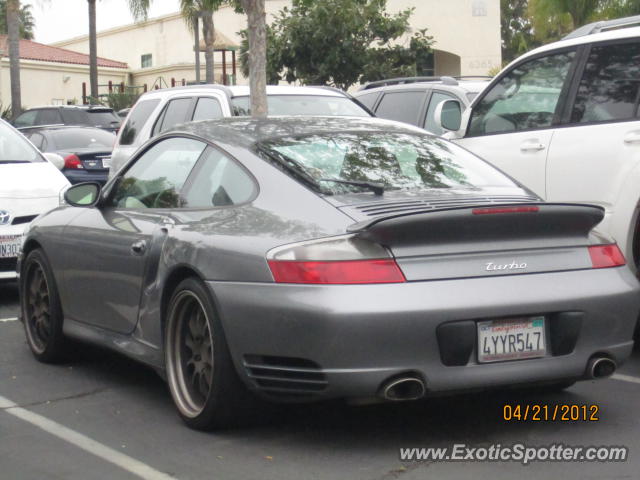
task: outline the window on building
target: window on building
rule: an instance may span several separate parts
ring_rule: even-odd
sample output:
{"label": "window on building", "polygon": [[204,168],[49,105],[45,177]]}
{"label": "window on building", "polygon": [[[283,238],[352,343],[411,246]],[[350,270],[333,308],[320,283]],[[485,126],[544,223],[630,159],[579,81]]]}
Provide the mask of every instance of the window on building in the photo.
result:
{"label": "window on building", "polygon": [[147,68],[152,67],[152,54],[145,54],[141,55],[141,68]]}
{"label": "window on building", "polygon": [[417,58],[416,63],[416,71],[418,76],[435,76],[435,67],[434,56],[433,51],[427,54]]}

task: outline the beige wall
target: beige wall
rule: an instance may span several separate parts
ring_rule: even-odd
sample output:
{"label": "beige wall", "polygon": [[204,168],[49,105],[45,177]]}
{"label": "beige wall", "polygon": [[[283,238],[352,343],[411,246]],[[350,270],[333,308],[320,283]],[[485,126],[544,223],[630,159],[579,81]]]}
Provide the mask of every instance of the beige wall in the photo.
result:
{"label": "beige wall", "polygon": [[[501,63],[500,36],[500,17],[499,0],[387,0],[387,12],[393,13],[409,8],[416,8],[409,22],[414,31],[425,28],[436,40],[434,48],[444,53],[435,57],[436,74],[486,75],[488,71]],[[126,62],[132,70],[133,80],[136,85],[152,84],[160,74],[168,82],[171,77],[192,80],[196,77],[193,72],[194,58],[192,36],[180,14],[173,14],[137,24],[112,29],[98,33],[98,55],[103,57]],[[214,14],[215,28],[239,45],[240,39],[237,33],[246,27],[246,17],[236,14],[231,7],[223,7]],[[54,45],[88,54],[88,38],[84,36],[60,42]],[[287,0],[267,0],[267,21],[271,22],[274,14],[291,3]],[[141,54],[152,54],[152,69],[141,69]],[[217,77],[221,74],[221,55],[216,53],[215,63],[218,70]],[[238,84],[247,84],[238,70]],[[179,69],[167,70],[159,67],[178,65]],[[409,38],[403,38],[400,43],[406,43]],[[231,61],[229,54],[228,63],[229,74]],[[204,66],[204,57],[201,53],[201,61]]]}
{"label": "beige wall", "polygon": [[[78,104],[82,103],[82,82],[89,84],[89,70],[88,66],[35,61],[21,60],[21,95],[23,106],[28,107],[51,104],[55,102],[64,103],[76,99]],[[3,109],[11,105],[9,66],[9,59],[5,57],[0,60],[0,99]],[[127,82],[128,71],[124,69],[99,68],[99,84],[106,84],[110,80],[114,83]]]}

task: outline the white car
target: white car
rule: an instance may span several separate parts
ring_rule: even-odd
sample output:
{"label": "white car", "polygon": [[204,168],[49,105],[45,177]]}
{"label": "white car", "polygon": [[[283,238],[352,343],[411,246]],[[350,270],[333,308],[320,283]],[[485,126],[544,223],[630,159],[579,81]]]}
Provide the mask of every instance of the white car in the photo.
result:
{"label": "white car", "polygon": [[[156,90],[142,95],[129,113],[119,133],[111,158],[110,177],[122,166],[141,145],[151,138],[181,123],[235,116],[245,116],[250,114],[250,91],[248,86],[228,86],[205,84]],[[289,86],[267,86],[267,98],[269,115],[341,116],[371,117],[372,113],[349,94],[333,87]]]}
{"label": "white car", "polygon": [[588,25],[572,33],[564,39],[529,52],[508,65],[479,95],[461,116],[462,107],[454,99],[439,103],[437,114],[439,125],[450,131],[446,136],[497,166],[550,202],[575,202],[599,205],[605,208],[607,214],[597,229],[614,237],[622,249],[632,269],[637,272],[640,264],[640,225],[638,213],[640,206],[640,26],[640,16]]}
{"label": "white car", "polygon": [[33,219],[39,215],[59,206],[62,192],[69,186],[69,182],[59,170],[64,164],[64,159],[54,154],[42,155],[25,137],[4,121],[0,121],[0,280],[15,279],[17,258],[21,248],[23,233]]}

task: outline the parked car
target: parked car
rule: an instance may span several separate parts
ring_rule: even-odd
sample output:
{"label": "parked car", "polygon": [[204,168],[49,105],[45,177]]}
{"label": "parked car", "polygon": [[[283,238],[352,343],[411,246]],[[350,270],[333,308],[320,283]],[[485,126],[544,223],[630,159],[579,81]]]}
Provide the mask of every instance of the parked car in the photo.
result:
{"label": "parked car", "polygon": [[437,122],[435,116],[436,107],[445,100],[450,99],[459,101],[462,106],[467,106],[489,82],[490,77],[448,77],[419,77],[397,78],[374,82],[365,85],[353,96],[366,106],[379,117],[403,122],[418,126],[438,135],[444,134],[444,130]]}
{"label": "parked car", "polygon": [[443,102],[443,109],[450,121],[440,124],[450,132],[448,136],[461,145],[491,162],[526,185],[544,199],[554,202],[584,202],[601,206],[606,210],[604,220],[598,228],[616,239],[634,271],[638,271],[640,259],[640,119],[638,108],[640,93],[640,27],[622,28],[628,25],[640,23],[640,17],[590,24],[562,40],[536,49],[522,56],[507,66],[473,102],[460,119],[460,113],[464,106],[452,101]]}
{"label": "parked car", "polygon": [[24,229],[39,215],[58,206],[62,192],[70,183],[58,170],[63,166],[55,156],[49,156],[50,160],[44,156],[22,135],[4,121],[0,119],[0,280],[12,280],[16,278],[17,259],[22,245]]}
{"label": "parked car", "polygon": [[60,155],[65,163],[62,172],[72,184],[91,181],[103,184],[107,182],[112,149],[116,139],[115,134],[98,128],[88,127],[54,126],[48,127],[21,128],[22,133],[42,152],[48,152]]}
{"label": "parked car", "polygon": [[95,106],[55,105],[30,108],[17,117],[14,123],[15,128],[19,128],[48,125],[77,125],[97,127],[114,133],[118,131],[122,120],[114,112],[112,108],[101,106]]}
{"label": "parked car", "polygon": [[283,117],[192,122],[156,136],[101,190],[98,184],[73,185],[65,194],[67,204],[36,220],[27,234],[20,264],[21,308],[28,344],[38,361],[53,362],[65,353],[64,336],[83,339],[118,350],[164,373],[179,414],[189,426],[201,429],[224,426],[242,420],[257,396],[278,401],[377,397],[391,401],[418,399],[430,393],[522,385],[564,388],[576,380],[609,376],[633,349],[632,333],[640,308],[640,287],[614,242],[591,231],[604,215],[602,207],[542,203],[538,197],[470,152],[413,126],[378,119],[326,117],[320,118]]}
{"label": "parked car", "polygon": [[[183,87],[177,87],[152,91],[145,94],[140,98],[128,116],[120,133],[112,157],[111,175],[126,162],[137,149],[141,145],[150,138],[170,129],[181,123],[200,120],[215,119],[232,116],[245,116],[250,114],[250,92],[247,86],[228,86],[205,84]],[[348,94],[338,89],[326,87],[267,86],[269,116],[288,115],[303,115],[352,116],[367,117],[373,115],[369,110]]]}

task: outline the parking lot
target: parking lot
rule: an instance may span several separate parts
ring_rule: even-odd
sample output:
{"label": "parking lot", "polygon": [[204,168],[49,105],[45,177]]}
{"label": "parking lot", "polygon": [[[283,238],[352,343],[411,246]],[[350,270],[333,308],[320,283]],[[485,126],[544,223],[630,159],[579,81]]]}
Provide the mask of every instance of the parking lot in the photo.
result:
{"label": "parking lot", "polygon": [[[263,420],[252,426],[225,432],[201,433],[186,428],[176,414],[164,382],[150,370],[107,352],[82,347],[75,355],[76,360],[57,366],[41,365],[32,358],[24,339],[22,325],[17,321],[18,293],[10,283],[0,287],[0,430],[3,440],[0,444],[0,477],[9,479],[166,478],[195,479],[369,479],[511,479],[535,470],[536,478],[637,478],[640,444],[637,434],[640,422],[635,408],[640,402],[640,355],[638,351],[613,379],[580,383],[561,394],[523,393],[477,394],[412,403],[349,407],[339,402],[297,406],[265,411]],[[475,446],[496,443],[503,445],[521,443],[533,446],[559,444],[581,446],[617,445],[629,447],[628,461],[615,463],[581,463],[551,462],[523,466],[517,462],[400,462],[398,449],[408,447],[446,447],[457,443]],[[598,405],[598,422],[507,422],[502,419],[504,404],[553,405],[559,404]]]}

